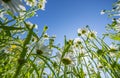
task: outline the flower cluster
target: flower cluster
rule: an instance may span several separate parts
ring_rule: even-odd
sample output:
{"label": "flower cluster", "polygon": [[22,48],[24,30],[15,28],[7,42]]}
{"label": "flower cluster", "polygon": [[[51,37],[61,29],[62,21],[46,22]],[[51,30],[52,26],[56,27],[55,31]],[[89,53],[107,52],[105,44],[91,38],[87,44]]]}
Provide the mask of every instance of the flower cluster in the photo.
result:
{"label": "flower cluster", "polygon": [[19,12],[21,10],[26,10],[21,0],[0,0],[0,4],[7,10],[11,10],[13,12]]}
{"label": "flower cluster", "polygon": [[[23,0],[11,0],[1,0],[0,3],[2,6],[0,10],[0,17],[4,18],[3,17],[4,14],[8,14],[6,16],[7,18],[0,20],[0,78],[7,78],[11,77],[15,78],[19,77],[20,78],[102,78],[106,77],[109,78],[120,78],[120,73],[119,75],[120,69],[120,57],[120,44],[114,41],[110,47],[107,43],[103,42],[105,37],[104,34],[102,38],[98,37],[97,32],[96,32],[92,30],[87,26],[83,28],[79,28],[77,31],[78,36],[75,38],[71,39],[67,39],[66,35],[64,38],[64,42],[62,45],[54,43],[55,37],[57,36],[51,36],[47,34],[48,27],[44,25],[43,31],[38,34],[38,25],[34,24],[28,20],[26,21],[27,18],[32,18],[30,17],[35,16],[36,11],[39,9],[44,10],[45,8],[46,0]],[[111,25],[110,26],[114,28],[115,31],[117,31],[117,37],[116,34],[112,34],[113,38],[119,41],[120,41],[120,19],[119,18],[113,20]],[[115,8],[114,9],[115,12],[115,9],[118,11],[120,10],[120,0],[114,5],[118,8]],[[19,11],[23,12],[22,16],[20,15],[15,14],[15,13],[19,13]],[[24,3],[30,7],[26,8],[30,10],[26,10]],[[100,14],[104,14],[107,11],[103,10]],[[7,16],[9,16],[10,14],[10,20]]]}
{"label": "flower cluster", "polygon": [[[0,4],[4,7],[5,10],[9,10],[14,13],[19,12],[21,12],[22,10],[22,12],[27,10],[26,9],[24,5],[22,0],[0,0]],[[27,6],[28,5],[31,7],[37,6],[39,9],[44,10],[45,9],[45,5],[47,1],[45,0],[25,0]]]}
{"label": "flower cluster", "polygon": [[95,31],[91,31],[87,28],[79,28],[78,31],[78,36],[86,37],[90,39],[94,39],[96,36],[97,32]]}

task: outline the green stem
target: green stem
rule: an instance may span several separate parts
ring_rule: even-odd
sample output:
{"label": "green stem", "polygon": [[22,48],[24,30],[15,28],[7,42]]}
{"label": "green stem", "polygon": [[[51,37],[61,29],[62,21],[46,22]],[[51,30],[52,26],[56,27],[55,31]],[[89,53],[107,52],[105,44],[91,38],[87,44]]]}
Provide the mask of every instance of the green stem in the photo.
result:
{"label": "green stem", "polygon": [[40,78],[42,78],[42,75],[45,67],[45,63],[44,63],[41,70],[40,74]]}
{"label": "green stem", "polygon": [[[53,68],[50,66],[49,62],[51,62],[52,63],[52,61],[44,56],[38,56],[40,59],[43,60],[48,67],[48,68],[50,68],[50,70],[52,71],[53,74],[54,74],[55,78],[58,78],[55,73],[55,70],[53,70]],[[47,60],[49,60],[47,61]],[[50,61],[48,62],[48,61]]]}
{"label": "green stem", "polygon": [[[95,53],[91,52],[91,51],[88,47],[87,43],[85,43],[86,48],[87,48],[90,53],[95,55],[99,60],[100,61],[101,61],[97,55]],[[114,77],[106,67],[105,66],[106,71],[113,77]],[[85,42],[84,38],[82,37],[81,37],[83,40]],[[93,61],[95,64],[95,65],[97,64]],[[89,56],[90,58],[92,57],[90,56]],[[98,42],[99,42],[99,41],[98,40]],[[88,52],[88,54],[89,54],[89,53]],[[103,58],[103,60],[104,60],[104,59]],[[109,64],[109,63],[108,62],[108,64]],[[97,67],[97,66],[96,65],[96,67]],[[110,68],[111,68],[111,67],[110,66]]]}
{"label": "green stem", "polygon": [[68,78],[67,75],[67,66],[65,64],[64,69],[64,78]]}
{"label": "green stem", "polygon": [[87,70],[88,72],[89,78],[91,78],[89,69],[88,68],[85,58],[83,57],[84,62]]}
{"label": "green stem", "polygon": [[14,77],[12,78],[17,78],[17,77],[19,74],[21,69],[25,62],[24,62],[27,51],[27,49],[26,45],[29,44],[29,43],[31,39],[34,26],[28,31],[28,34],[25,40],[23,45],[23,49],[21,53],[20,58],[18,60],[18,64],[19,64],[15,73]]}

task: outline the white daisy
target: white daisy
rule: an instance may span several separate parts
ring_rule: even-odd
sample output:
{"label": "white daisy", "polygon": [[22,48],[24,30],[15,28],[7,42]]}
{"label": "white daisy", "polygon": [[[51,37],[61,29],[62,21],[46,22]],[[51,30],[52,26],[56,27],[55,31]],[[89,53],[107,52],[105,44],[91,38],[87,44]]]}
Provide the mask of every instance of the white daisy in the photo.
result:
{"label": "white daisy", "polygon": [[63,65],[68,65],[72,66],[76,64],[76,59],[73,54],[72,52],[67,52],[62,58],[62,53],[58,52],[57,55],[57,60],[60,61],[60,59]]}
{"label": "white daisy", "polygon": [[48,44],[47,46],[42,43],[38,42],[37,44],[36,42],[36,53],[40,55],[46,56],[50,56],[52,52],[53,51],[49,48]]}
{"label": "white daisy", "polygon": [[114,57],[115,57],[118,50],[119,50],[119,46],[111,44],[109,47],[111,48],[109,49],[108,49],[110,53],[111,56]]}
{"label": "white daisy", "polygon": [[90,31],[88,34],[88,38],[93,39],[97,36],[97,32],[95,31]]}
{"label": "white daisy", "polygon": [[116,53],[110,52],[110,56],[112,57],[116,57]]}
{"label": "white daisy", "polygon": [[0,3],[7,11],[8,9],[12,11],[13,13],[18,12],[21,10],[26,10],[26,9],[22,3],[22,1],[20,0],[0,0]]}
{"label": "white daisy", "polygon": [[99,63],[97,67],[101,69],[104,67],[99,61]]}
{"label": "white daisy", "polygon": [[87,28],[79,28],[77,31],[79,36],[85,36],[87,34],[88,30]]}
{"label": "white daisy", "polygon": [[30,28],[34,25],[36,26],[33,28],[38,29],[38,25],[36,24],[30,23],[32,22],[28,21],[27,20],[26,25],[30,26],[28,27]]}
{"label": "white daisy", "polygon": [[46,32],[43,36],[44,39],[49,39],[49,36]]}
{"label": "white daisy", "polygon": [[114,50],[118,50],[119,48],[119,46],[111,44],[109,47],[110,47],[110,49]]}
{"label": "white daisy", "polygon": [[45,4],[48,2],[45,0],[39,0],[38,5],[38,6],[41,10],[45,10]]}
{"label": "white daisy", "polygon": [[36,23],[35,25],[35,29],[38,29],[38,25]]}
{"label": "white daisy", "polygon": [[38,1],[36,0],[25,0],[27,6],[28,4],[30,7],[35,6],[36,6]]}
{"label": "white daisy", "polygon": [[99,13],[102,15],[105,14],[105,10],[103,10]]}
{"label": "white daisy", "polygon": [[81,44],[82,40],[79,38],[75,38],[73,42],[75,43],[73,44]]}

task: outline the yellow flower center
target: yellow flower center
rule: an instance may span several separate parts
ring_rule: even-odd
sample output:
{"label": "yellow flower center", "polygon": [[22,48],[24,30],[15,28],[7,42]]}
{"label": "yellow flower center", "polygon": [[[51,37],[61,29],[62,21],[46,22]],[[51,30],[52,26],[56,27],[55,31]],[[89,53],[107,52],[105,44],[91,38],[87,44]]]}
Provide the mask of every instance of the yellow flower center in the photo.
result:
{"label": "yellow flower center", "polygon": [[82,30],[81,33],[81,34],[85,34],[86,32],[86,30]]}
{"label": "yellow flower center", "polygon": [[68,65],[72,63],[72,60],[69,58],[63,58],[62,60],[63,64]]}
{"label": "yellow flower center", "polygon": [[103,66],[101,65],[99,66],[97,67],[99,68],[103,68]]}
{"label": "yellow flower center", "polygon": [[46,34],[42,37],[47,38],[48,38],[48,35]]}
{"label": "yellow flower center", "polygon": [[42,4],[40,3],[39,2],[38,7],[41,9],[42,8]]}
{"label": "yellow flower center", "polygon": [[36,53],[40,55],[43,54],[43,51],[38,49],[36,52],[38,52]]}
{"label": "yellow flower center", "polygon": [[90,33],[90,37],[93,37],[94,39],[95,35],[94,33]]}

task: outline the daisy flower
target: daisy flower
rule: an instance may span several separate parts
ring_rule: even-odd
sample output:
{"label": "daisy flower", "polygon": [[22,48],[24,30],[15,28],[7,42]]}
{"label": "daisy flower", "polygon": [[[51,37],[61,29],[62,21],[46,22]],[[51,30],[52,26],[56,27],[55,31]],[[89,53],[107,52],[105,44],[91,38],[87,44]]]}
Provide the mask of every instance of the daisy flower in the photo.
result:
{"label": "daisy flower", "polygon": [[111,56],[114,57],[115,57],[118,50],[119,50],[119,46],[111,44],[109,47],[110,47],[109,51]]}
{"label": "daisy flower", "polygon": [[111,44],[109,47],[111,48],[108,50],[112,51],[116,51],[119,50],[119,46],[114,44]]}
{"label": "daisy flower", "polygon": [[110,47],[110,51],[117,51],[119,48],[119,46],[111,44],[109,47]]}
{"label": "daisy flower", "polygon": [[49,45],[47,45],[47,46],[42,43],[38,42],[37,44],[36,42],[36,53],[40,55],[46,56],[50,56],[52,52],[52,51],[49,47]]}
{"label": "daisy flower", "polygon": [[104,67],[100,62],[97,67],[101,69]]}
{"label": "daisy flower", "polygon": [[46,32],[43,36],[44,39],[49,39],[49,36]]}
{"label": "daisy flower", "polygon": [[25,0],[27,6],[28,4],[30,7],[35,6],[36,6],[38,1],[36,0]]}
{"label": "daisy flower", "polygon": [[83,29],[79,28],[77,31],[79,36],[85,36],[83,35],[87,34],[88,30],[87,28],[81,28]]}
{"label": "daisy flower", "polygon": [[38,25],[36,24],[31,23],[30,21],[26,21],[26,26],[27,24],[30,28],[34,25],[36,26],[33,28],[38,29]]}
{"label": "daisy flower", "polygon": [[99,13],[102,15],[105,14],[105,10],[103,10]]}
{"label": "daisy flower", "polygon": [[7,10],[9,10],[13,12],[13,13],[18,12],[21,10],[26,10],[26,9],[22,3],[22,1],[20,0],[0,0],[0,4]]}
{"label": "daisy flower", "polygon": [[88,38],[93,39],[96,37],[97,33],[96,31],[90,31],[88,34]]}
{"label": "daisy flower", "polygon": [[73,44],[81,44],[82,42],[83,41],[79,38],[75,38],[73,42],[75,43]]}
{"label": "daisy flower", "polygon": [[57,54],[57,58],[59,62],[61,59],[62,64],[66,65],[70,65],[71,66],[75,65],[76,61],[75,57],[74,57],[73,53],[70,52],[66,53],[62,58],[62,53],[58,52]]}
{"label": "daisy flower", "polygon": [[45,4],[48,2],[45,0],[39,0],[38,5],[38,6],[41,10],[45,10]]}

